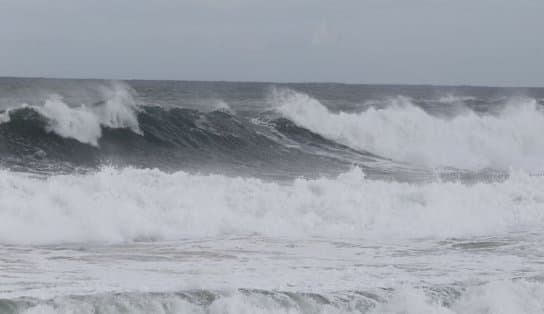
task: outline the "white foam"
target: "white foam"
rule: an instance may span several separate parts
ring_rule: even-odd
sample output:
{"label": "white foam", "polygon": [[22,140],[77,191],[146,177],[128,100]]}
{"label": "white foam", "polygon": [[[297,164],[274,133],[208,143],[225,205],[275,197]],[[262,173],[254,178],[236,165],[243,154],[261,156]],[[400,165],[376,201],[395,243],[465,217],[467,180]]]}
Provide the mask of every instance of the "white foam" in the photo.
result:
{"label": "white foam", "polygon": [[227,102],[219,99],[213,103],[213,106],[214,110],[219,111],[223,111],[229,113],[234,113],[234,112]]}
{"label": "white foam", "polygon": [[0,243],[16,243],[39,244],[88,241],[111,242],[256,233],[269,236],[368,237],[444,237],[494,234],[528,228],[541,228],[544,221],[544,179],[517,174],[502,183],[477,184],[470,186],[459,183],[437,183],[421,185],[367,180],[358,168],[334,178],[313,180],[298,179],[290,184],[265,183],[257,179],[232,178],[218,175],[192,175],[182,172],[168,174],[157,170],[105,169],[97,173],[85,175],[60,175],[42,179],[7,171],[0,172]]}
{"label": "white foam", "polygon": [[111,128],[127,128],[138,134],[142,134],[142,133],[139,127],[136,113],[138,110],[136,102],[128,85],[117,82],[112,85],[112,88],[104,88],[102,92],[105,98],[105,103],[102,105],[93,107],[93,112],[98,116],[101,125]]}
{"label": "white foam", "polygon": [[518,313],[523,314],[540,313],[544,313],[544,284],[540,282],[534,282],[522,280],[516,281],[498,281],[475,287],[468,289],[454,305],[455,313]]}
{"label": "white foam", "polygon": [[302,296],[294,300],[284,295],[252,294],[248,295],[238,292],[229,295],[221,296],[214,300],[209,304],[190,303],[182,296],[173,295],[160,296],[146,295],[129,297],[125,296],[105,297],[98,299],[82,300],[63,298],[57,298],[50,304],[40,304],[22,312],[24,314],[48,314],[71,313],[102,313],[106,314],[121,313],[150,313],[173,314],[181,313],[206,314],[233,314],[245,313],[268,314],[329,313],[358,313],[358,311],[352,311],[344,307],[338,307],[333,304],[320,304],[309,297]]}
{"label": "white foam", "polygon": [[36,106],[32,108],[48,119],[47,123],[47,131],[56,133],[56,134],[66,138],[72,138],[84,143],[91,144],[97,146],[102,133],[99,117],[92,112],[87,106],[81,104],[81,107],[73,108],[64,103],[60,97],[56,96],[52,96],[41,106]]}
{"label": "white foam", "polygon": [[504,169],[515,168],[527,170],[544,170],[544,120],[544,114],[534,99],[519,99],[514,103],[507,104],[497,115],[479,115],[469,110],[465,110],[450,118],[436,117],[413,105],[408,98],[400,97],[391,99],[388,107],[382,109],[370,108],[361,113],[332,112],[315,99],[307,95],[289,90],[279,90],[274,93],[273,98],[278,110],[296,123],[324,136],[357,149],[369,151],[392,159],[430,166],[452,166],[467,169],[495,168]]}
{"label": "white foam", "polygon": [[438,100],[439,102],[447,104],[462,104],[467,101],[472,101],[476,100],[476,98],[472,96],[465,96],[457,95],[449,93],[449,94],[444,95],[439,97]]}
{"label": "white foam", "polygon": [[[391,298],[386,302],[382,304],[378,304],[372,311],[371,314],[427,314],[425,313],[434,314],[454,314],[456,313],[440,303],[440,300],[435,300],[430,297],[422,290],[410,286],[406,286],[394,292]],[[462,312],[466,314],[470,312]]]}
{"label": "white foam", "polygon": [[[52,132],[66,138],[72,138],[84,143],[98,146],[98,141],[102,135],[102,127],[117,128],[127,128],[138,134],[142,134],[138,124],[137,115],[137,105],[130,92],[128,87],[120,83],[115,83],[108,89],[104,88],[102,91],[105,101],[100,104],[91,106],[83,104],[76,107],[70,106],[63,101],[62,97],[55,95],[50,95],[43,105],[35,106],[24,105],[21,107],[30,107],[42,115],[47,119],[47,131]],[[0,123],[5,122],[9,122],[9,114],[6,110],[6,113],[0,115]]]}
{"label": "white foam", "polygon": [[448,306],[436,299],[431,297],[421,289],[410,287],[405,287],[396,291],[388,302],[377,306],[372,313],[389,314],[397,313],[416,314],[424,313],[443,314],[482,313],[514,313],[525,314],[540,313],[544,312],[544,285],[539,282],[531,282],[523,280],[517,281],[497,281],[478,286],[471,287],[464,291],[458,299],[454,300],[447,300],[453,304]]}
{"label": "white foam", "polygon": [[405,286],[394,290],[391,296],[382,303],[373,301],[368,312],[364,311],[367,306],[361,305],[357,306],[357,301],[347,302],[338,302],[324,303],[305,295],[291,297],[278,293],[245,293],[235,292],[219,295],[208,304],[196,301],[191,302],[185,297],[174,294],[105,295],[74,298],[66,297],[59,297],[49,302],[40,303],[20,312],[27,314],[86,313],[116,313],[120,311],[132,313],[220,313],[224,314],[235,313],[340,313],[400,314],[469,314],[488,313],[497,314],[504,313],[531,314],[544,312],[544,286],[541,282],[517,281],[497,281],[478,286],[469,287],[454,299],[433,297],[423,289],[412,286]]}
{"label": "white foam", "polygon": [[9,122],[10,120],[10,115],[9,110],[7,110],[1,113],[0,114],[0,124]]}

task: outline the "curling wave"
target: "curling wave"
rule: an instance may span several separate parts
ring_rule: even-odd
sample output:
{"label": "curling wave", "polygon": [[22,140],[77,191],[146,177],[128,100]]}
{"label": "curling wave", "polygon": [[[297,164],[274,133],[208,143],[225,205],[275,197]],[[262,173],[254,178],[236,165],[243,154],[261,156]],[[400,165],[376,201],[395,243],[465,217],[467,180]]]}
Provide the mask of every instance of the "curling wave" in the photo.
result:
{"label": "curling wave", "polygon": [[43,105],[24,106],[7,110],[0,117],[0,167],[25,171],[65,170],[69,172],[80,167],[87,168],[98,168],[105,164],[120,166],[131,166],[172,170],[210,170],[258,175],[271,174],[281,176],[315,175],[315,170],[332,171],[344,171],[355,164],[365,168],[365,163],[379,160],[379,157],[335,143],[296,125],[287,119],[275,117],[264,125],[238,116],[223,102],[219,102],[209,111],[181,108],[166,108],[158,106],[136,106],[129,93],[122,90],[115,93],[113,97],[92,106],[73,107],[66,104],[58,97],[49,98]]}
{"label": "curling wave", "polygon": [[[141,134],[138,124],[136,112],[137,108],[136,103],[130,92],[129,88],[119,83],[113,85],[105,100],[90,106],[82,104],[78,107],[73,107],[63,102],[62,96],[56,95],[52,95],[45,101],[43,105],[29,105],[25,104],[21,105],[20,109],[28,108],[41,115],[44,125],[46,131],[54,133],[64,138],[69,138],[74,139],[82,143],[98,146],[98,141],[102,135],[102,128],[105,127],[114,129],[119,128],[127,128],[138,134]],[[0,116],[0,123],[6,123],[11,121],[12,112],[17,111],[17,108],[6,109]]]}
{"label": "curling wave", "polygon": [[356,149],[362,150],[397,160],[434,167],[449,166],[465,169],[478,170],[486,168],[503,169],[515,168],[530,171],[544,171],[544,129],[544,111],[535,99],[522,99],[512,100],[500,108],[497,113],[481,115],[467,108],[448,118],[435,116],[412,103],[409,98],[400,97],[391,99],[387,105],[382,108],[371,107],[361,113],[332,112],[317,100],[305,94],[284,89],[274,91],[273,101],[279,112],[299,125],[325,137]]}

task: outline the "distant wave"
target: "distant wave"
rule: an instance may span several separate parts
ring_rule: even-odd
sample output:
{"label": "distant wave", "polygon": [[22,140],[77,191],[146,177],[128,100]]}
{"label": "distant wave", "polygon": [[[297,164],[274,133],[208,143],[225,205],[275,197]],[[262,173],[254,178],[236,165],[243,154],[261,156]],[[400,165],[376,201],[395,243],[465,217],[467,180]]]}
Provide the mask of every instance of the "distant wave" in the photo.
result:
{"label": "distant wave", "polygon": [[[499,108],[497,114],[480,115],[467,108],[448,118],[434,116],[412,103],[410,99],[401,97],[393,98],[382,108],[371,107],[361,113],[332,112],[317,100],[305,94],[284,89],[275,91],[273,98],[277,110],[300,126],[322,135],[327,138],[352,147],[396,160],[434,167],[448,166],[474,170],[486,168],[505,169],[513,168],[538,171],[544,168],[544,112],[535,99],[522,99],[512,100]],[[463,100],[450,96],[441,101],[458,104]]]}
{"label": "distant wave", "polygon": [[297,126],[287,119],[265,113],[260,117],[252,120],[240,117],[223,101],[212,101],[206,110],[201,110],[143,105],[137,105],[128,91],[120,87],[113,90],[108,98],[92,105],[69,106],[58,97],[50,97],[41,105],[24,105],[7,109],[0,116],[0,167],[26,171],[58,168],[97,167],[107,164],[122,166],[132,166],[206,170],[207,167],[216,167],[227,171],[239,167],[264,173],[267,167],[269,171],[288,172],[295,176],[320,169],[345,169],[354,164],[365,167],[364,162],[380,160],[377,156],[354,150]]}
{"label": "distant wave", "polygon": [[298,179],[290,183],[268,183],[252,178],[236,178],[219,175],[193,175],[183,172],[168,174],[158,170],[108,169],[90,175],[59,175],[43,178],[6,171],[0,171],[0,243],[46,244],[72,242],[113,242],[172,239],[188,236],[216,236],[226,234],[258,234],[271,236],[360,237],[443,237],[493,234],[514,231],[520,228],[541,228],[544,221],[544,178],[515,174],[502,183],[479,183],[472,185],[456,183],[413,184],[367,180],[361,170],[354,169],[335,178],[310,180]]}

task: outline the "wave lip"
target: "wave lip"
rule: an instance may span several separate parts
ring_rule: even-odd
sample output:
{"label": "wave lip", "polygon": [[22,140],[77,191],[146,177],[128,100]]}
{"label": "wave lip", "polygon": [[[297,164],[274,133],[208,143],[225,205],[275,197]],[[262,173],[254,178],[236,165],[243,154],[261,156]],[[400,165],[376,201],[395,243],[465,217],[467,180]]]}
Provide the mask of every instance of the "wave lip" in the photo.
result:
{"label": "wave lip", "polygon": [[127,128],[138,134],[142,134],[139,127],[136,113],[137,109],[135,100],[133,99],[128,90],[119,85],[114,85],[114,89],[106,100],[100,103],[89,106],[82,105],[77,108],[73,108],[62,102],[61,98],[57,96],[53,96],[48,99],[43,106],[36,106],[32,108],[42,115],[47,119],[47,131],[55,133],[63,137],[75,139],[82,143],[90,144],[94,146],[98,146],[98,141],[102,135],[102,127],[113,128]]}
{"label": "wave lip", "polygon": [[512,168],[536,171],[544,169],[544,138],[539,135],[544,133],[544,113],[535,99],[518,100],[514,103],[509,103],[496,115],[480,115],[467,109],[452,117],[446,118],[433,116],[414,104],[407,98],[400,97],[391,99],[387,107],[377,109],[372,107],[360,113],[332,112],[318,101],[310,96],[289,90],[280,90],[275,92],[274,99],[278,111],[301,126],[352,148],[369,151],[375,154],[396,160],[434,167],[452,166],[462,169],[479,170],[489,168],[506,170]]}
{"label": "wave lip", "polygon": [[7,123],[11,121],[11,114],[18,109],[23,109],[27,108],[33,110],[41,115],[45,121],[46,126],[46,131],[54,133],[62,137],[74,139],[82,143],[98,146],[98,141],[102,135],[102,128],[105,127],[114,129],[119,128],[127,128],[138,134],[142,134],[138,124],[137,114],[136,113],[138,109],[129,87],[120,83],[115,83],[110,90],[104,89],[104,94],[105,100],[99,102],[91,105],[87,105],[83,104],[78,107],[71,106],[64,102],[61,96],[57,95],[50,95],[42,105],[30,105],[24,104],[17,108],[12,108],[7,110],[0,114],[0,123]]}

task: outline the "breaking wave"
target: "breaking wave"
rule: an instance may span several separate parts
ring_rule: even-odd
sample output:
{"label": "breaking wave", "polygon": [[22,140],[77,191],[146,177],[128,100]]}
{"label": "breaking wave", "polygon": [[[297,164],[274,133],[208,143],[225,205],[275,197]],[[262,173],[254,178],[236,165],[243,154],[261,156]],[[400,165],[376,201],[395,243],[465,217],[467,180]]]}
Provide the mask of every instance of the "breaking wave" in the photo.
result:
{"label": "breaking wave", "polygon": [[[399,97],[390,99],[388,105],[382,108],[371,107],[360,113],[332,112],[317,100],[307,95],[289,90],[277,90],[272,99],[279,112],[299,125],[327,138],[352,147],[397,160],[434,167],[449,166],[465,169],[478,170],[486,168],[503,169],[515,168],[530,171],[544,170],[544,128],[544,112],[537,101],[533,99],[522,99],[512,100],[499,108],[496,114],[481,115],[467,108],[450,117],[441,117],[433,115],[412,103],[409,98]],[[449,97],[446,101],[457,103],[461,100]]]}
{"label": "breaking wave", "polygon": [[519,281],[498,281],[462,289],[456,288],[434,289],[406,286],[390,291],[383,289],[372,291],[355,291],[325,294],[242,289],[231,291],[209,291],[203,290],[157,293],[120,293],[80,296],[63,296],[48,300],[30,299],[0,300],[0,309],[4,313],[44,314],[67,313],[162,313],[166,314],[183,313],[219,313],[223,314],[240,313],[360,313],[376,314],[399,313],[413,314],[432,313],[437,314],[516,313],[523,314],[540,313],[544,311],[544,285],[539,282]]}
{"label": "breaking wave", "polygon": [[183,172],[168,174],[158,170],[116,169],[106,168],[96,173],[83,175],[57,175],[44,178],[7,171],[0,172],[0,243],[44,244],[74,242],[114,242],[171,239],[232,234],[258,234],[268,236],[307,237],[390,237],[394,238],[439,237],[486,235],[515,231],[521,228],[541,228],[544,221],[544,178],[515,174],[504,182],[472,184],[450,183],[414,184],[368,180],[360,169],[354,169],[337,177],[312,180],[299,179],[287,184],[269,183],[253,178],[235,178],[218,175],[193,175]]}
{"label": "breaking wave", "polygon": [[406,166],[414,169],[451,167],[468,171],[520,169],[532,173],[544,171],[544,116],[541,106],[536,100],[519,98],[490,109],[484,115],[462,105],[466,98],[450,96],[440,100],[441,107],[448,107],[447,114],[434,114],[411,102],[409,98],[399,97],[369,105],[364,111],[354,112],[332,111],[311,96],[286,89],[274,90],[271,98],[275,111],[264,109],[249,116],[238,115],[225,101],[214,99],[203,101],[196,109],[138,104],[130,87],[118,83],[103,92],[103,100],[90,104],[69,104],[59,96],[50,96],[42,103],[14,107],[0,111],[0,166],[15,169],[14,165],[23,165],[24,171],[34,168],[69,165],[69,171],[80,166],[97,168],[105,164],[120,166],[155,167],[172,169],[235,168],[242,164],[249,169],[257,169],[262,165],[286,174],[305,175],[315,169],[346,169],[351,166],[376,167],[376,160],[394,171]]}
{"label": "breaking wave", "polygon": [[253,175],[272,173],[290,177],[315,173],[316,169],[344,171],[354,164],[364,167],[363,162],[380,159],[367,153],[350,149],[297,126],[285,118],[273,117],[263,124],[238,116],[225,102],[216,100],[200,110],[183,108],[170,108],[155,106],[137,105],[127,89],[117,88],[104,100],[89,106],[85,105],[77,106],[69,105],[56,96],[48,98],[43,104],[23,106],[6,110],[0,114],[0,167],[22,171],[70,172],[79,168],[98,168],[104,165],[127,166],[168,169],[231,171]]}
{"label": "breaking wave", "polygon": [[[120,83],[116,83],[111,90],[107,91],[104,101],[90,105],[81,104],[77,107],[70,106],[64,102],[61,96],[57,95],[52,95],[47,99],[43,105],[29,105],[25,104],[21,105],[19,109],[23,109],[28,108],[40,114],[45,121],[45,128],[47,132],[52,132],[64,138],[71,138],[83,143],[98,146],[98,141],[102,135],[102,128],[105,127],[114,129],[119,128],[127,128],[138,134],[141,134],[139,127],[136,113],[137,109],[136,103],[132,96],[128,87]],[[10,122],[11,118],[11,112],[16,111],[18,108],[10,108],[0,115],[0,123]]]}

